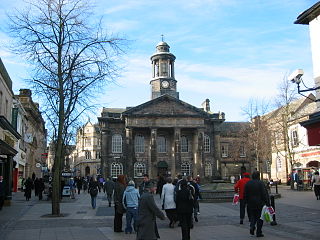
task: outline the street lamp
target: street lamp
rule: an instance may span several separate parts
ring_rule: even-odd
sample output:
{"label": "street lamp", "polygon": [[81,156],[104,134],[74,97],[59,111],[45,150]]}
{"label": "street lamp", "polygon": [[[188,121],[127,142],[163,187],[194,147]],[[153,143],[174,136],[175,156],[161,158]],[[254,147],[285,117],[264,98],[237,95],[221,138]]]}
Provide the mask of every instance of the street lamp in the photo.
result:
{"label": "street lamp", "polygon": [[[307,88],[302,79],[304,72],[302,69],[297,69],[291,74],[290,75],[288,78],[292,83],[296,83],[297,84],[298,92],[301,95],[311,100],[316,102],[320,101],[320,99],[312,99],[307,96],[303,95],[302,92],[316,91],[316,90],[320,89],[320,86],[312,88]],[[306,89],[300,89],[300,85],[301,81]]]}

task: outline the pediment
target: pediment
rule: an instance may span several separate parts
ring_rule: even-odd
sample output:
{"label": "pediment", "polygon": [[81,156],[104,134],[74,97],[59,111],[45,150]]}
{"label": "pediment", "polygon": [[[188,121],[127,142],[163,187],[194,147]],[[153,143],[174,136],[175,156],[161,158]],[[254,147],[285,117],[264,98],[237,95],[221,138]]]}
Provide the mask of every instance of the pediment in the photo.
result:
{"label": "pediment", "polygon": [[124,116],[159,116],[168,117],[172,116],[176,117],[178,116],[201,117],[208,117],[208,114],[202,110],[180,100],[175,98],[168,95],[164,95],[160,97],[152,100],[145,103],[132,108],[128,110],[123,113]]}

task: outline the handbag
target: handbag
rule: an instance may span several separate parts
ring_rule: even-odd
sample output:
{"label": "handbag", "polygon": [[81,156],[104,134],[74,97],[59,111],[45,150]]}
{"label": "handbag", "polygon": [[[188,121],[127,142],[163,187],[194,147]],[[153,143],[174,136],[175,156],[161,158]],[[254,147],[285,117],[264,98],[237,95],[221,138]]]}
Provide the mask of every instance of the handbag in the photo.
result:
{"label": "handbag", "polygon": [[237,205],[239,202],[239,194],[237,193],[235,194],[234,195],[232,205]]}

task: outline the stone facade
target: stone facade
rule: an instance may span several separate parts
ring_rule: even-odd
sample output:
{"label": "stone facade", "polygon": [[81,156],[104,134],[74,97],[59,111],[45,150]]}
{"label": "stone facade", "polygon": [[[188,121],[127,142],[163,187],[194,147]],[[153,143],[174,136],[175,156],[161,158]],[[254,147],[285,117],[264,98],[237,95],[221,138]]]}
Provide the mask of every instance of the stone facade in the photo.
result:
{"label": "stone facade", "polygon": [[220,176],[220,126],[225,120],[224,113],[212,113],[210,109],[209,100],[205,101],[203,108],[198,108],[180,100],[177,90],[177,83],[174,72],[174,64],[175,56],[169,52],[169,45],[163,41],[156,46],[157,51],[151,58],[152,65],[151,94],[151,100],[135,107],[124,109],[104,108],[98,120],[101,127],[101,168],[104,176],[114,178],[121,173],[133,178],[142,178],[144,173],[148,173],[152,179],[159,175],[168,175],[174,177],[179,174],[212,178]]}

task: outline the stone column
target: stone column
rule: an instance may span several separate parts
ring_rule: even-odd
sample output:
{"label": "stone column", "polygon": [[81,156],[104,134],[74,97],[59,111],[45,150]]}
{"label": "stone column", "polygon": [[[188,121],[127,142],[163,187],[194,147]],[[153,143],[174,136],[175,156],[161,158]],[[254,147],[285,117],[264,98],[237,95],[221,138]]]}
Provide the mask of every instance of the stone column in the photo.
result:
{"label": "stone column", "polygon": [[110,133],[109,130],[102,130],[101,133],[101,172],[104,178],[105,177],[110,177],[110,163],[108,162],[109,144],[109,137]]}
{"label": "stone column", "polygon": [[125,172],[129,175],[128,176],[133,178],[134,177],[133,170],[133,159],[134,151],[133,147],[134,147],[132,136],[132,128],[128,128],[127,126],[126,131],[126,149],[125,153],[126,159],[126,167],[127,171],[123,171]]}
{"label": "stone column", "polygon": [[156,144],[157,136],[157,129],[153,128],[155,129],[151,129],[150,144],[150,151],[149,164],[148,173],[150,178],[156,178],[157,173],[156,169],[157,159],[157,142]]}
{"label": "stone column", "polygon": [[193,153],[194,157],[193,166],[193,177],[196,177],[197,175],[204,176],[204,172],[203,155],[203,137],[204,133],[202,129],[198,129],[196,130],[195,130],[193,138]]}
{"label": "stone column", "polygon": [[12,193],[12,180],[13,160],[13,156],[9,155],[7,155],[6,163],[4,164],[5,168],[5,179],[4,179],[6,184],[5,189],[5,205],[11,205]]}
{"label": "stone column", "polygon": [[176,176],[177,168],[178,170],[180,165],[181,167],[181,150],[180,145],[181,133],[181,129],[179,128],[174,128],[174,138],[173,145],[174,150],[172,159],[171,170],[171,176],[173,180]]}
{"label": "stone column", "polygon": [[214,157],[214,161],[212,169],[213,171],[213,177],[217,178],[222,176],[221,165],[221,152],[220,135],[220,130],[216,127],[215,126],[214,136],[213,134],[214,142],[213,140]]}

